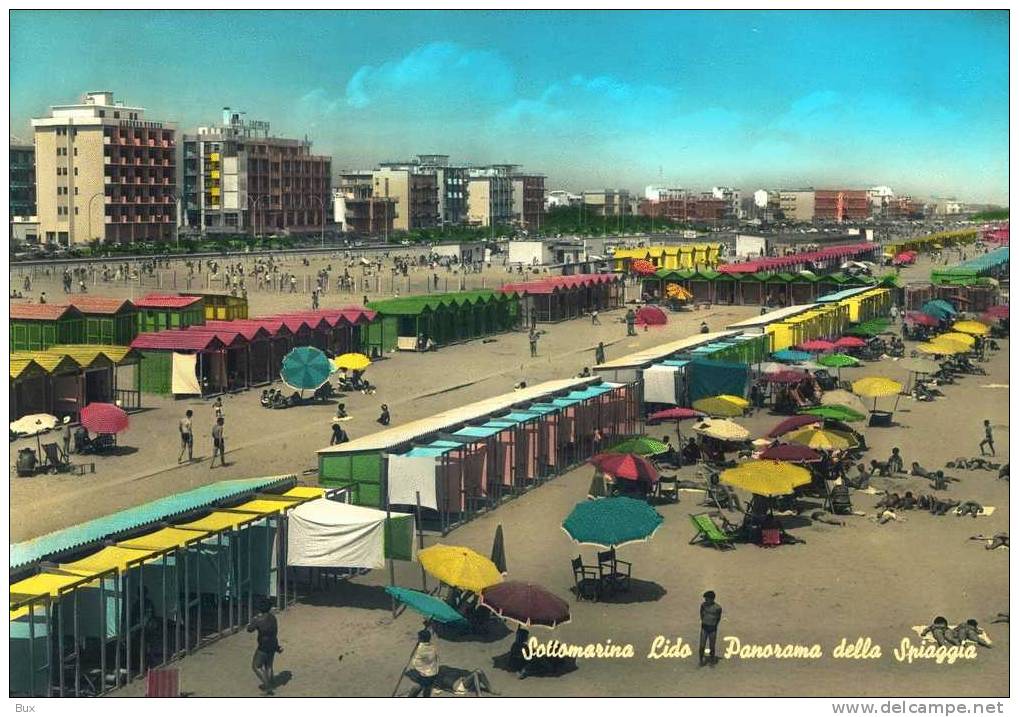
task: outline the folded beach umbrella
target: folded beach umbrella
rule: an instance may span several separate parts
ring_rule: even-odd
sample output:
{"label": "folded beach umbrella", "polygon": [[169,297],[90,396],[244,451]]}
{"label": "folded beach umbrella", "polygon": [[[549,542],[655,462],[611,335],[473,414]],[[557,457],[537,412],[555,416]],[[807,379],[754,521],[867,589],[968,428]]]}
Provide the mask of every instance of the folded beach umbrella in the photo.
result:
{"label": "folded beach umbrella", "polygon": [[859,412],[850,407],[839,405],[823,405],[801,410],[800,414],[831,420],[850,422],[862,421],[867,419],[867,414]]}
{"label": "folded beach umbrella", "polygon": [[812,474],[807,470],[787,462],[771,460],[758,460],[745,462],[722,472],[720,476],[721,482],[757,495],[769,497],[774,496],[788,495],[797,487],[810,483]]}
{"label": "folded beach umbrella", "polygon": [[386,586],[385,591],[392,596],[429,620],[447,624],[466,624],[466,619],[451,606],[444,601],[434,596],[420,591],[394,586]]}
{"label": "folded beach umbrella", "polygon": [[784,349],[779,351],[774,352],[772,356],[775,360],[790,363],[794,363],[811,359],[812,355],[807,352],[788,349]]}
{"label": "folded beach umbrella", "polygon": [[494,535],[493,544],[491,555],[491,560],[504,577],[507,573],[507,566],[504,535],[502,525],[499,524]]}
{"label": "folded beach umbrella", "polygon": [[649,461],[641,456],[630,453],[601,453],[591,458],[589,462],[605,473],[621,479],[653,483],[659,479],[659,473]]}
{"label": "folded beach umbrella", "polygon": [[829,341],[818,339],[817,339],[804,342],[798,345],[798,348],[802,350],[814,353],[830,351],[835,350],[835,344]]}
{"label": "folded beach umbrella", "polygon": [[530,582],[518,581],[506,581],[484,589],[481,594],[480,604],[489,609],[499,617],[521,625],[526,628],[537,627],[554,628],[570,621],[570,608],[568,603],[543,587]]}
{"label": "folded beach umbrella", "polygon": [[858,412],[866,413],[867,409],[862,400],[856,395],[848,391],[841,389],[830,390],[822,393],[820,401],[821,405],[840,405],[848,407]]}
{"label": "folded beach umbrella", "polygon": [[816,450],[846,450],[859,444],[852,435],[828,429],[822,429],[811,427],[806,427],[785,435],[786,441],[803,445]]}
{"label": "folded beach umbrella", "polygon": [[292,349],[283,359],[281,370],[281,377],[284,383],[290,388],[301,393],[307,390],[313,391],[326,383],[333,368],[325,354],[319,349],[309,346],[303,346]]}
{"label": "folded beach umbrella", "polygon": [[475,551],[465,547],[438,544],[419,551],[418,560],[428,573],[442,582],[461,589],[479,593],[486,587],[503,581],[503,575],[492,561]]}
{"label": "folded beach umbrella", "polygon": [[742,415],[749,406],[749,401],[741,397],[732,395],[724,394],[700,399],[693,402],[693,407],[696,409],[712,416],[731,417]]}
{"label": "folded beach umbrella", "polygon": [[860,396],[871,398],[885,397],[899,394],[903,389],[902,384],[892,379],[881,377],[867,377],[855,381],[852,385],[854,393]]}
{"label": "folded beach umbrella", "polygon": [[770,430],[766,435],[771,438],[776,438],[805,426],[820,423],[821,419],[815,416],[801,415],[796,415],[783,420]]}
{"label": "folded beach umbrella", "polygon": [[108,403],[90,403],[83,408],[80,414],[80,424],[88,430],[100,434],[117,434],[127,429],[129,424],[128,414],[118,406]]}
{"label": "folded beach umbrella", "polygon": [[976,340],[974,336],[967,333],[959,332],[948,332],[934,337],[934,341],[948,340],[952,341],[956,341],[966,346],[971,347],[975,346]]}
{"label": "folded beach umbrella", "polygon": [[704,417],[704,413],[690,408],[680,407],[674,407],[650,414],[647,418],[649,421],[670,420],[681,420]]}
{"label": "folded beach umbrella", "polygon": [[623,453],[636,454],[642,456],[656,455],[667,452],[670,447],[663,442],[646,436],[639,436],[624,441],[604,451],[613,454]]}
{"label": "folded beach umbrella", "polygon": [[707,419],[695,425],[693,430],[702,435],[722,441],[739,442],[745,441],[750,439],[750,433],[746,428],[730,420],[724,419]]}
{"label": "folded beach umbrella", "polygon": [[836,353],[823,356],[818,359],[818,363],[826,367],[839,369],[845,367],[855,366],[859,364],[859,360],[852,356],[846,354]]}
{"label": "folded beach umbrella", "polygon": [[787,443],[769,447],[762,451],[759,457],[763,460],[769,460],[784,461],[794,463],[816,462],[821,460],[821,454],[808,447],[799,444]]}
{"label": "folded beach umbrella", "polygon": [[866,341],[858,337],[852,336],[843,336],[834,342],[835,347],[839,349],[862,348],[866,346]]}
{"label": "folded beach umbrella", "polygon": [[335,358],[332,362],[334,370],[339,370],[364,371],[372,362],[368,357],[360,353],[346,353]]}
{"label": "folded beach umbrella", "polygon": [[562,524],[562,528],[574,542],[606,548],[613,548],[636,542],[644,542],[650,539],[662,524],[665,518],[644,501],[626,497],[614,497],[578,503]]}

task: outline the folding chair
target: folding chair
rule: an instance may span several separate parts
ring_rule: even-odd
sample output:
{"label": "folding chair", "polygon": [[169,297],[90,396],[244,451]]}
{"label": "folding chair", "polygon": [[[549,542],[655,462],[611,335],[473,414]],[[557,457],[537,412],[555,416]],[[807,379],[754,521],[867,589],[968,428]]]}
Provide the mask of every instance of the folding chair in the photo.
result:
{"label": "folding chair", "polygon": [[593,601],[598,601],[601,596],[601,582],[599,573],[597,568],[593,566],[587,566],[583,564],[581,555],[571,561],[575,583],[575,591],[578,600],[589,599]]}
{"label": "folding chair", "polygon": [[720,530],[718,527],[707,513],[702,513],[698,514],[691,514],[690,518],[697,532],[688,544],[706,543],[720,550],[731,548],[735,548],[732,542],[734,537]]}
{"label": "folding chair", "polygon": [[628,591],[630,587],[632,563],[617,559],[615,549],[598,552],[598,568],[601,582],[611,593],[617,590]]}

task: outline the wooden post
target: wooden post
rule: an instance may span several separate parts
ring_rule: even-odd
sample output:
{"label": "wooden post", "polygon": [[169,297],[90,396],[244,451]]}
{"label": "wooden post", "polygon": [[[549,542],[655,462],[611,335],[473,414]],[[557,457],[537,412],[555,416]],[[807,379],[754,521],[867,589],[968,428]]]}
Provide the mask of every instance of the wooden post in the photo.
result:
{"label": "wooden post", "polygon": [[[418,548],[420,552],[424,547],[424,538],[421,523],[421,511],[420,492],[416,490],[416,515],[415,513],[418,542]],[[428,592],[426,572],[422,564],[421,566],[422,586],[422,591]]]}

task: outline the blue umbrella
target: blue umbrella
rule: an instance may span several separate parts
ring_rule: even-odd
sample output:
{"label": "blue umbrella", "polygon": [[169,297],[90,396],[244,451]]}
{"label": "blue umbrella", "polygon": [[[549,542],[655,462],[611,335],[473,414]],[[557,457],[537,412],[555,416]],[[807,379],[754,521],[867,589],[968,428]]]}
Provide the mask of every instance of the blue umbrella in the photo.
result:
{"label": "blue umbrella", "polygon": [[332,371],[332,366],[324,353],[315,347],[303,346],[291,350],[283,359],[281,370],[281,378],[287,386],[303,394],[303,390],[315,390],[328,381],[329,376]]}
{"label": "blue umbrella", "polygon": [[664,521],[664,517],[645,502],[626,497],[615,497],[583,502],[576,505],[571,513],[562,524],[563,529],[576,543],[594,545],[606,548],[612,548],[634,542],[644,542],[651,538]]}
{"label": "blue umbrella", "polygon": [[949,319],[957,314],[957,312],[953,305],[947,301],[942,299],[935,299],[925,303],[921,309],[922,313],[927,314],[941,320],[945,320]]}
{"label": "blue umbrella", "polygon": [[778,361],[794,363],[811,359],[812,355],[806,352],[788,349],[784,349],[773,353],[772,357]]}
{"label": "blue umbrella", "polygon": [[428,619],[446,624],[465,623],[466,619],[452,607],[442,600],[421,591],[391,586],[387,586],[384,591]]}

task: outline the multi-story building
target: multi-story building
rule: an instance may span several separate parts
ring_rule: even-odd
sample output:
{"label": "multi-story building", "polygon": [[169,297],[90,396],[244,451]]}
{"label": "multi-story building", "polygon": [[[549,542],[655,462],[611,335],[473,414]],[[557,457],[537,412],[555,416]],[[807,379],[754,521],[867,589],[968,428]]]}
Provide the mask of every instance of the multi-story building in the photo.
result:
{"label": "multi-story building", "polygon": [[944,215],[957,215],[965,212],[966,210],[965,204],[955,199],[938,199],[935,204],[935,210],[937,214]]}
{"label": "multi-story building", "polygon": [[10,205],[9,212],[10,216],[27,217],[36,215],[35,181],[35,145],[18,143],[11,141],[9,155],[9,197]]}
{"label": "multi-story building", "polygon": [[894,191],[889,186],[877,186],[867,190],[868,197],[870,202],[871,215],[878,215],[883,214],[885,208],[895,197]]}
{"label": "multi-story building", "polygon": [[656,185],[647,185],[645,188],[644,199],[651,201],[660,201],[668,199],[673,199],[682,198],[687,192],[681,188],[672,188]]}
{"label": "multi-story building", "polygon": [[711,197],[724,201],[729,205],[730,209],[727,213],[726,220],[730,221],[741,217],[742,212],[741,205],[741,193],[739,189],[730,187],[718,186],[712,188],[711,193]]}
{"label": "multi-story building", "polygon": [[355,233],[370,236],[387,236],[392,231],[397,212],[395,198],[374,196],[370,173],[368,183],[356,182],[342,185],[333,191],[333,217],[339,231],[345,233]]}
{"label": "multi-story building", "polygon": [[815,216],[815,191],[810,189],[802,190],[781,190],[778,197],[779,201],[779,210],[785,221],[809,223],[813,221]]}
{"label": "multi-story building", "polygon": [[839,222],[864,220],[870,217],[871,203],[867,190],[828,189],[830,190],[814,190],[814,219],[821,221],[830,221]]}
{"label": "multi-story building", "polygon": [[582,201],[586,211],[595,216],[618,216],[630,213],[631,208],[629,190],[624,190],[605,189],[588,191],[583,192]]}
{"label": "multi-story building", "polygon": [[513,221],[519,226],[536,231],[540,230],[545,203],[545,190],[544,183],[545,179],[544,175],[522,174],[518,173],[512,176],[512,207]]}
{"label": "multi-story building", "polygon": [[547,193],[546,204],[546,208],[550,209],[556,207],[576,206],[580,205],[582,199],[581,195],[572,193],[565,190],[552,190]]}
{"label": "multi-story building", "polygon": [[241,114],[224,107],[221,126],[198,127],[197,134],[183,135],[183,214],[186,226],[205,233],[310,233],[322,230],[330,215],[331,158],[312,154],[310,141],[272,137],[268,121],[243,121]]}
{"label": "multi-story building", "polygon": [[399,165],[391,162],[372,172],[373,196],[393,199],[396,211],[393,230],[404,231],[434,227],[439,224],[437,179],[434,173],[418,172],[416,167]]}
{"label": "multi-story building", "polygon": [[518,168],[517,166],[504,164],[470,169],[467,218],[469,223],[486,227],[510,224],[513,220],[513,183],[512,178]]}
{"label": "multi-story building", "polygon": [[713,197],[710,193],[695,195],[691,193],[683,193],[682,195],[671,197],[657,201],[645,200],[641,203],[639,211],[645,216],[656,218],[664,218],[672,221],[685,223],[692,222],[717,224],[726,221],[731,213],[731,206],[727,201]]}
{"label": "multi-story building", "polygon": [[79,104],[52,106],[48,117],[33,119],[36,156],[36,201],[40,235],[46,243],[74,244],[97,240],[126,243],[136,241],[166,241],[174,238],[176,225],[175,128],[172,124],[145,119],[143,108],[127,106],[115,101],[112,91],[87,92]]}
{"label": "multi-story building", "polygon": [[888,198],[883,207],[882,216],[887,219],[896,220],[921,219],[924,215],[924,204],[913,200],[909,195]]}
{"label": "multi-story building", "polygon": [[462,224],[466,221],[468,201],[469,167],[450,165],[448,155],[430,154],[417,155],[415,165],[420,173],[434,173],[437,185],[439,222],[444,225]]}

